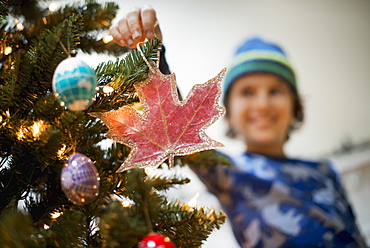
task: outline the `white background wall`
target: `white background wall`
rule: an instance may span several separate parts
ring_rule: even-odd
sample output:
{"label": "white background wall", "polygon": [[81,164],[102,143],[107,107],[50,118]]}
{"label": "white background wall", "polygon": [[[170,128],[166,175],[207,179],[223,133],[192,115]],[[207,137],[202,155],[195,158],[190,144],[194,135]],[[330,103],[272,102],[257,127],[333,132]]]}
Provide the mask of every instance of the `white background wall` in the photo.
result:
{"label": "white background wall", "polygon": [[[285,49],[296,68],[299,84],[299,90],[304,99],[306,118],[304,125],[297,133],[293,135],[286,148],[288,155],[306,158],[316,158],[340,148],[343,142],[360,143],[370,139],[370,1],[366,0],[303,0],[299,1],[289,0],[276,1],[272,0],[230,0],[226,1],[206,0],[167,1],[163,0],[124,0],[120,1],[120,16],[134,6],[151,5],[157,10],[157,14],[163,33],[163,41],[167,49],[167,57],[171,70],[176,74],[178,85],[185,95],[194,84],[205,82],[215,76],[222,68],[226,67],[236,47],[247,37],[258,36],[280,43]],[[226,145],[225,151],[232,153],[242,151],[244,145],[224,138],[224,121],[219,121],[208,130],[210,136]],[[221,231],[213,233],[205,247],[238,247],[233,239],[231,232],[226,224]],[[202,185],[195,180],[180,193],[185,200],[191,198],[196,191],[202,191]],[[200,198],[200,204],[217,206],[217,202],[211,195],[203,194]],[[91,58],[85,61],[94,67],[107,57],[97,57],[93,62]],[[182,174],[191,173],[185,169]]]}
{"label": "white background wall", "polygon": [[[370,94],[370,2],[366,0],[328,0],[324,1],[314,0],[283,0],[279,1],[269,0],[230,0],[226,1],[204,0],[171,1],[161,0],[152,1],[146,0],[120,0],[120,11],[118,16],[122,15],[134,6],[149,4],[155,8],[163,34],[163,41],[167,49],[167,57],[171,70],[176,74],[178,84],[183,93],[187,93],[194,84],[202,83],[212,78],[223,68],[227,66],[237,46],[248,37],[257,36],[279,43],[284,47],[296,69],[298,76],[299,90],[304,99],[306,111],[306,120],[304,125],[287,145],[287,151],[290,155],[310,158],[329,153],[340,147],[343,142],[359,143],[370,139]],[[219,131],[224,126],[222,120],[209,129],[211,136],[225,143],[231,152],[235,151],[235,142],[225,139],[223,133]],[[86,61],[94,66],[105,58]]]}

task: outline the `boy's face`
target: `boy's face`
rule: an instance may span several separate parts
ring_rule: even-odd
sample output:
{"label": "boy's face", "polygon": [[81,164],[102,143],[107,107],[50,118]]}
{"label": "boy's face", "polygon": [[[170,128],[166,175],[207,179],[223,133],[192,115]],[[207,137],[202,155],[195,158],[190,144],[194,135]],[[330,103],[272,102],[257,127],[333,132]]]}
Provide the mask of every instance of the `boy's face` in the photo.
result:
{"label": "boy's face", "polygon": [[283,145],[286,140],[289,128],[294,119],[293,112],[293,94],[288,84],[279,77],[275,75],[266,73],[254,73],[240,77],[231,86],[229,93],[227,115],[228,122],[238,135],[242,137],[247,145],[248,151],[277,156],[284,156],[283,151]]}

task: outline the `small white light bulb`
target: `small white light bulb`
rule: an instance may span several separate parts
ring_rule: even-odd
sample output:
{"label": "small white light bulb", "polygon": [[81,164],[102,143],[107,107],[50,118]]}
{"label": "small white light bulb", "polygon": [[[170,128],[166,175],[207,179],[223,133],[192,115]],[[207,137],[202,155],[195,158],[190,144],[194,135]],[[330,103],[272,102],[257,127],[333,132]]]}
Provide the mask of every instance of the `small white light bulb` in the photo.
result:
{"label": "small white light bulb", "polygon": [[48,11],[54,12],[56,9],[57,11],[58,5],[57,3],[52,3],[50,4],[48,9],[50,10]]}
{"label": "small white light bulb", "polygon": [[8,54],[12,53],[12,47],[6,47],[4,50],[4,54],[6,55],[10,55]]}
{"label": "small white light bulb", "polygon": [[108,35],[104,37],[103,36],[102,40],[105,44],[111,42],[113,40],[113,36],[109,35]]}

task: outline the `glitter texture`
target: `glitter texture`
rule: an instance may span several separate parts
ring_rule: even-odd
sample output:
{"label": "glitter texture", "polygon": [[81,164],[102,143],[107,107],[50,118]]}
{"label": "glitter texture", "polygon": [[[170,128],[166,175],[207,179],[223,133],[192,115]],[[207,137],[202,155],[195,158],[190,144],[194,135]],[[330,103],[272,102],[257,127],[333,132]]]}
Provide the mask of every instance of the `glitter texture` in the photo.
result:
{"label": "glitter texture", "polygon": [[174,166],[174,157],[187,155],[224,146],[221,143],[211,139],[205,134],[205,130],[225,113],[225,109],[219,105],[221,93],[221,88],[220,84],[225,74],[226,69],[224,69],[214,78],[203,84],[199,84],[194,86],[185,100],[180,102],[176,85],[176,79],[174,74],[166,75],[162,74],[158,68],[154,68],[148,75],[148,79],[135,85],[143,109],[142,114],[130,106],[124,106],[117,110],[104,113],[91,113],[91,115],[101,119],[107,125],[109,129],[107,137],[130,147],[131,151],[128,157],[117,171],[120,172],[133,168],[157,168],[168,158],[170,168]]}

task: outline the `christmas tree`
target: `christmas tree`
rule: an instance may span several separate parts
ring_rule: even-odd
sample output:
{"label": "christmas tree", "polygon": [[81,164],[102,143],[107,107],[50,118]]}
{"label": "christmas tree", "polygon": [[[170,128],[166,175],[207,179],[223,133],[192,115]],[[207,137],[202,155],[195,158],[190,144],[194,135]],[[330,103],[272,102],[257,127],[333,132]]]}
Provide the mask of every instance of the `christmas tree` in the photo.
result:
{"label": "christmas tree", "polygon": [[[160,39],[152,39],[142,46],[142,56],[138,51],[119,46],[99,34],[108,29],[118,10],[118,5],[110,2],[102,4],[89,0],[81,6],[72,4],[56,9],[42,7],[36,0],[9,0],[0,2],[0,130],[0,247],[137,247],[142,239],[152,233],[167,237],[177,247],[200,247],[214,228],[218,228],[225,220],[225,214],[206,207],[196,207],[177,199],[168,200],[164,192],[174,186],[186,184],[190,180],[176,175],[151,174],[142,168],[135,168],[119,173],[115,173],[130,153],[130,147],[112,141],[108,148],[101,145],[106,139],[107,125],[90,114],[111,111],[140,102],[134,84],[148,79],[149,68],[143,57],[147,58],[150,63],[156,63],[161,47]],[[86,108],[72,111],[76,99],[69,106],[66,99],[56,97],[53,87],[53,76],[59,64],[70,57],[75,57],[79,53],[102,53],[117,56],[129,53],[125,57],[112,61],[101,63],[95,70],[97,85],[91,100],[81,100]],[[206,167],[225,161],[215,152],[207,151],[175,159],[175,167],[184,164]],[[87,177],[86,184],[70,189],[61,183],[73,170],[63,173],[65,165],[84,166],[81,181]],[[92,186],[88,191],[83,187]]]}

